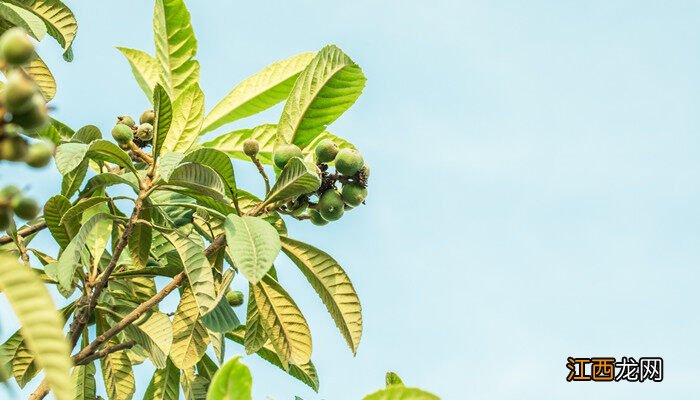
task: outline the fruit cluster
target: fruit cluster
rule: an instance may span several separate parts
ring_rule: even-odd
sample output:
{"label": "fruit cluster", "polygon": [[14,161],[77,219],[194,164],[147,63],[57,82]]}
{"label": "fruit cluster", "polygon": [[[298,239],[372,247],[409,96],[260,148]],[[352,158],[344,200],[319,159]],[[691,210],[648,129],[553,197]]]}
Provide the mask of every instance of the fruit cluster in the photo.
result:
{"label": "fruit cluster", "polygon": [[[321,174],[322,183],[319,189],[314,193],[303,195],[283,206],[282,210],[299,217],[308,209],[308,217],[314,225],[325,225],[329,222],[339,220],[346,211],[363,204],[367,196],[367,186],[369,175],[369,168],[364,162],[362,155],[356,150],[348,148],[340,149],[336,143],[329,139],[324,139],[318,143],[314,150],[315,158]],[[274,164],[282,170],[289,160],[295,157],[303,158],[301,148],[293,144],[281,144],[275,150],[273,156]],[[257,153],[258,145],[252,138],[244,142],[244,152],[252,157],[250,153]],[[329,164],[335,162],[335,173],[329,172]],[[319,196],[316,204],[310,200],[313,195]],[[341,190],[337,186],[338,181],[341,185]]]}
{"label": "fruit cluster", "polygon": [[40,208],[38,204],[34,199],[27,197],[15,186],[7,186],[0,190],[0,230],[5,230],[9,228],[12,222],[13,214],[23,220],[32,220],[39,214]]}
{"label": "fruit cluster", "polygon": [[132,117],[125,115],[119,116],[115,125],[111,132],[114,139],[123,149],[129,149],[132,142],[141,149],[151,144],[153,137],[154,130],[153,125],[155,117],[154,110],[150,109],[143,112],[140,117],[138,126]]}
{"label": "fruit cluster", "polygon": [[52,144],[41,141],[30,144],[20,133],[29,136],[35,136],[33,131],[43,126],[48,120],[48,109],[46,105],[46,101],[39,88],[32,78],[22,67],[30,63],[34,56],[34,46],[28,35],[21,28],[11,28],[0,37],[0,63],[6,74],[7,80],[0,92],[0,159],[14,162],[23,161],[35,168],[46,166],[50,161],[54,148]]}

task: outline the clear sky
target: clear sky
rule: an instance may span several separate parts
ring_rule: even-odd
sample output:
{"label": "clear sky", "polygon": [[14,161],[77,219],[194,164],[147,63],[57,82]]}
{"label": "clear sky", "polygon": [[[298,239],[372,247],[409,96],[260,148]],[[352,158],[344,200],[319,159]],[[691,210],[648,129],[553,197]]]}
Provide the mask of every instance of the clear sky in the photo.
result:
{"label": "clear sky", "polygon": [[[700,189],[700,4],[692,1],[355,1],[188,1],[199,43],[203,87],[209,109],[239,81],[271,62],[333,42],[362,66],[369,83],[356,105],[328,129],[357,145],[373,168],[367,205],[347,214],[341,221],[322,228],[290,222],[290,234],[332,253],[350,274],[363,303],[364,333],[357,356],[353,358],[319,300],[301,274],[287,260],[277,262],[280,278],[301,307],[311,326],[321,387],[319,395],[255,356],[244,357],[254,375],[254,398],[353,400],[382,386],[384,372],[394,369],[408,384],[429,389],[446,399],[646,399],[699,397],[700,318],[696,311],[700,296]],[[148,105],[115,45],[153,50],[151,27],[152,2],[131,0],[115,2],[70,2],[80,22],[73,64],[61,62],[57,45],[48,40],[40,49],[59,81],[55,116],[75,127],[95,123],[107,134],[117,114],[137,115]],[[666,361],[664,383],[565,383],[565,358],[569,356],[661,356]],[[3,167],[0,184],[19,183],[43,201],[60,188],[57,172],[28,170]],[[243,186],[262,188],[249,165],[236,162],[236,172]],[[217,132],[278,120],[279,107],[258,118],[242,121]],[[152,367],[137,368],[139,399],[152,374]],[[2,302],[3,340],[16,327]],[[228,355],[243,353],[240,346],[229,344]]]}

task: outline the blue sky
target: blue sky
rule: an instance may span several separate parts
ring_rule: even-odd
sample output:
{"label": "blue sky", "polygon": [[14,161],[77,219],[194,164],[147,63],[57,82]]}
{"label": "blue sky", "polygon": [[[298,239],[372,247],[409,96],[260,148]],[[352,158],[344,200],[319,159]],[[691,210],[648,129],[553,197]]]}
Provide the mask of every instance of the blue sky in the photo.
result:
{"label": "blue sky", "polygon": [[[363,302],[364,334],[357,356],[353,358],[310,286],[287,260],[277,262],[280,278],[305,313],[314,335],[314,360],[322,381],[319,395],[253,355],[244,359],[253,371],[255,399],[356,399],[382,386],[385,371],[395,370],[407,384],[427,388],[447,399],[636,398],[697,398],[700,321],[695,312],[700,278],[699,154],[700,150],[700,3],[688,1],[529,1],[406,1],[190,2],[207,105],[210,109],[234,84],[273,61],[334,42],[362,66],[368,80],[364,95],[329,130],[354,142],[372,166],[369,202],[338,222],[322,228],[291,222],[289,234],[331,252],[350,274]],[[137,115],[148,105],[115,45],[152,50],[152,3],[134,0],[117,2],[71,2],[80,23],[73,64],[61,62],[57,44],[45,41],[40,50],[59,80],[56,117],[75,127],[96,123],[106,134],[118,113]],[[569,356],[662,356],[666,362],[664,383],[565,383],[565,358]],[[43,201],[61,186],[53,170],[29,171],[4,165],[0,183],[21,183]],[[221,129],[216,133],[278,119],[280,108]],[[235,163],[243,187],[263,188],[248,164]],[[138,368],[139,399],[152,373],[151,367]],[[3,302],[3,339],[16,326]],[[239,346],[229,344],[229,355],[241,353]]]}

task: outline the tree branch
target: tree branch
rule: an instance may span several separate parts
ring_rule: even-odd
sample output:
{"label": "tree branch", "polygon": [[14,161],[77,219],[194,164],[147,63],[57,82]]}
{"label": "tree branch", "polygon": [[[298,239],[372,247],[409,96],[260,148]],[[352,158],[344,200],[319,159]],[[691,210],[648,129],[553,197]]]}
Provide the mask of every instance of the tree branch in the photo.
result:
{"label": "tree branch", "polygon": [[76,365],[85,365],[95,360],[106,356],[112,353],[131,348],[136,344],[135,340],[128,340],[126,342],[111,346],[104,349],[100,351],[94,353],[86,357],[79,361],[74,360]]}
{"label": "tree branch", "polygon": [[[25,237],[32,234],[42,230],[47,227],[46,221],[42,221],[34,225],[21,229],[17,232],[18,236]],[[12,238],[7,235],[0,237],[0,245],[6,244],[12,242]]]}
{"label": "tree branch", "polygon": [[263,177],[265,184],[266,192],[265,190],[266,197],[268,193],[269,195],[270,189],[270,184],[268,176],[267,176],[262,165],[256,156],[251,156],[250,158],[257,168],[259,173]]}

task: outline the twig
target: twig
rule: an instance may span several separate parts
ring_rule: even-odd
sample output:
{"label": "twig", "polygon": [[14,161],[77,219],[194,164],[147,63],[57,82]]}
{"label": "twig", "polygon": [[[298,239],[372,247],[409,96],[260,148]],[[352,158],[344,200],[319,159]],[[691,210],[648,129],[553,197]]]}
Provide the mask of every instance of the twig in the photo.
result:
{"label": "twig", "polygon": [[130,148],[132,152],[133,152],[140,158],[145,162],[150,165],[153,165],[154,161],[154,159],[150,156],[141,150],[137,145],[132,142],[130,142]]}
{"label": "twig", "polygon": [[106,356],[112,353],[131,348],[136,344],[135,340],[129,340],[126,342],[122,343],[108,347],[104,349],[94,353],[78,361],[74,359],[76,365],[85,365],[95,360]]}
{"label": "twig", "polygon": [[269,194],[270,190],[270,184],[268,176],[267,176],[262,165],[256,156],[251,156],[250,158],[257,168],[259,173],[260,173],[264,180],[266,189],[265,194]]}
{"label": "twig", "polygon": [[[46,221],[43,221],[36,224],[19,230],[17,233],[18,236],[25,237],[32,234],[42,230],[47,227]],[[12,242],[12,238],[7,235],[0,237],[0,245],[6,244]]]}

